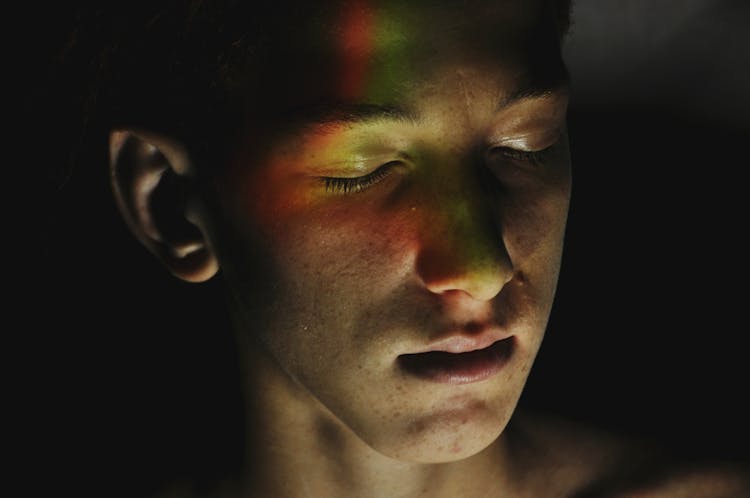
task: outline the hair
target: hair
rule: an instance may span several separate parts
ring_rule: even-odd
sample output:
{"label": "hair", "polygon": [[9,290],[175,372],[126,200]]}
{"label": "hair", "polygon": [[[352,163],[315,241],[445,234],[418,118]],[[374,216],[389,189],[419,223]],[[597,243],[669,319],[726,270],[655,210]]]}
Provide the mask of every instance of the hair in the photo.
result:
{"label": "hair", "polygon": [[[147,2],[79,10],[75,17],[75,25],[66,44],[57,57],[56,85],[68,86],[70,94],[76,95],[82,120],[79,145],[85,148],[93,144],[106,144],[106,132],[117,127],[147,128],[167,134],[186,143],[199,155],[211,150],[215,153],[242,119],[240,108],[236,104],[237,89],[248,74],[262,74],[264,66],[272,61],[279,41],[294,35],[313,14],[324,8],[334,9],[335,3],[295,0],[265,0],[250,2],[235,0],[184,0],[169,2]],[[543,43],[553,42],[557,48],[569,28],[571,0],[543,0]],[[428,4],[444,3],[449,0],[423,0]],[[484,0],[462,0],[466,4]]]}

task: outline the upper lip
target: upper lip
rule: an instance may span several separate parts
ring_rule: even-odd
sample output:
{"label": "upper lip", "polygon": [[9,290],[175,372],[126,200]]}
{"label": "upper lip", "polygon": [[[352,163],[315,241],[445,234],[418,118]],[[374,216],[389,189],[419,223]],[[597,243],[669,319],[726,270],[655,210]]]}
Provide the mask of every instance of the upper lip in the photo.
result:
{"label": "upper lip", "polygon": [[428,352],[439,351],[451,353],[464,353],[472,351],[484,349],[501,340],[509,338],[513,335],[499,328],[487,328],[478,333],[469,334],[461,332],[453,333],[445,335],[421,349],[413,352],[412,354],[424,353]]}

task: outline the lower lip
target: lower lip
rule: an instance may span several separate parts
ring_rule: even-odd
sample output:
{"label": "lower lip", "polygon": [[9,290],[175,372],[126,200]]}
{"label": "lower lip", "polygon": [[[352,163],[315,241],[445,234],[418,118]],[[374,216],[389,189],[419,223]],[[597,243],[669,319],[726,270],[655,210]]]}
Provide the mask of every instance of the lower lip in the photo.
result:
{"label": "lower lip", "polygon": [[493,376],[501,370],[513,353],[514,345],[514,338],[510,337],[496,342],[484,349],[463,353],[451,353],[440,351],[401,355],[398,359],[401,368],[410,374],[423,379],[439,383],[454,384],[465,384],[481,381]]}

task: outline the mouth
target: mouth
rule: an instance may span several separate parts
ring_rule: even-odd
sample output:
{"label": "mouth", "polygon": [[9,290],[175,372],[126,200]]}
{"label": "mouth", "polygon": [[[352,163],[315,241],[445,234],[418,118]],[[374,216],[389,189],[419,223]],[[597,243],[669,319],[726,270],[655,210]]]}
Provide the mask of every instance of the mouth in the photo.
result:
{"label": "mouth", "polygon": [[409,374],[428,381],[450,384],[466,384],[480,381],[490,378],[499,372],[512,356],[515,346],[515,341],[513,336],[499,340],[484,348],[465,352],[431,351],[399,355],[398,360],[400,368]]}

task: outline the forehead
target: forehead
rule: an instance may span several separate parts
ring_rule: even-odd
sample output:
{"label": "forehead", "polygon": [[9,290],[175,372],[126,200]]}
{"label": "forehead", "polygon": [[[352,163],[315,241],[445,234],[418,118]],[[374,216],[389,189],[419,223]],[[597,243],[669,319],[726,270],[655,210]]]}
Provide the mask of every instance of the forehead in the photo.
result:
{"label": "forehead", "polygon": [[286,26],[267,49],[261,65],[248,69],[247,77],[240,79],[241,100],[253,116],[283,116],[288,111],[330,103],[361,103],[388,105],[422,99],[439,98],[441,93],[467,87],[468,82],[474,82],[474,90],[511,93],[521,86],[534,86],[536,67],[558,66],[559,50],[555,43],[540,44],[537,39],[543,7],[540,0],[470,1],[431,1],[427,0],[395,1],[354,0],[343,2],[331,2],[325,9],[310,7],[303,12],[304,22]]}

